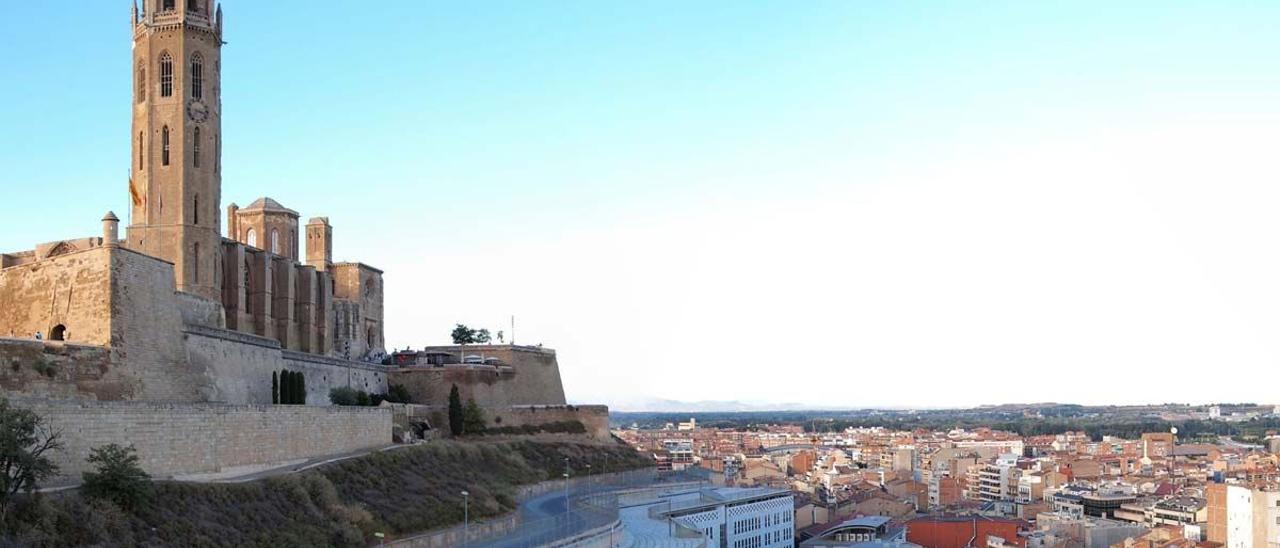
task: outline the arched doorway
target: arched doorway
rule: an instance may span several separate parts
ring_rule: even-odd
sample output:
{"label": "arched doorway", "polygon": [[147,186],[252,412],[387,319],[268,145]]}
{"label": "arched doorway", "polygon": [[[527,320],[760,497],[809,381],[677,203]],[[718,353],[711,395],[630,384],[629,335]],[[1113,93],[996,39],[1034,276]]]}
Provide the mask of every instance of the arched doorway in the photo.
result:
{"label": "arched doorway", "polygon": [[64,341],[65,339],[66,329],[64,325],[60,324],[51,329],[49,339],[56,341]]}

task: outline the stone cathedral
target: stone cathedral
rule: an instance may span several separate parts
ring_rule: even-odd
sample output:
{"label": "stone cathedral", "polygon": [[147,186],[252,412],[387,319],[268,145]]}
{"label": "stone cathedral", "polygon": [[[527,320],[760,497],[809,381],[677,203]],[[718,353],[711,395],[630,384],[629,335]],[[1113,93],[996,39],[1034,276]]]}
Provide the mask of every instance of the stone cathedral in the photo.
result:
{"label": "stone cathedral", "polygon": [[23,360],[21,341],[65,342],[52,358],[46,348],[37,359],[67,362],[53,374],[4,367],[0,382],[6,392],[99,400],[151,400],[271,404],[271,375],[284,370],[305,371],[309,403],[326,405],[329,388],[348,386],[371,392],[385,392],[382,271],[362,263],[333,261],[332,228],[327,217],[315,217],[300,225],[300,214],[265,196],[242,208],[232,204],[227,207],[225,232],[221,221],[223,16],[212,0],[146,0],[132,7],[132,119],[129,192],[131,206],[123,238],[115,214],[105,215],[100,236],[38,244],[33,250],[0,255],[0,341],[0,359]]}

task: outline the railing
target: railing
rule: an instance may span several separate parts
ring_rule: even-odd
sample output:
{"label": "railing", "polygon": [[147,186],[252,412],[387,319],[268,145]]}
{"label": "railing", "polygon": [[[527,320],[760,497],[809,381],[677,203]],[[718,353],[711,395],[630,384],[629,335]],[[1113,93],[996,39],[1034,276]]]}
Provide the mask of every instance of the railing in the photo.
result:
{"label": "railing", "polygon": [[[519,497],[521,505],[513,514],[479,523],[458,526],[388,542],[387,546],[432,548],[458,546],[496,548],[560,545],[578,537],[599,534],[620,534],[615,526],[619,521],[618,492],[627,489],[660,485],[707,481],[708,474],[700,469],[671,472],[660,472],[652,469],[593,476],[579,476],[568,481],[554,480],[530,486],[522,490]],[[525,502],[558,491],[567,499],[566,511],[553,516],[534,520],[525,519]]]}

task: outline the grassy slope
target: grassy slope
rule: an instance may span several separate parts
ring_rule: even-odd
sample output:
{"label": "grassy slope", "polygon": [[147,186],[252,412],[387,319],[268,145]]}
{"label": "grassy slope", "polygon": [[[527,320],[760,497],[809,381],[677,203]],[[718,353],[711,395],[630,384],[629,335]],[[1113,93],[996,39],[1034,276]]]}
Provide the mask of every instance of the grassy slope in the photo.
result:
{"label": "grassy slope", "polygon": [[515,440],[511,441],[439,442],[342,461],[303,473],[240,484],[159,483],[153,504],[129,513],[103,502],[87,502],[74,494],[58,498],[42,497],[18,509],[19,530],[0,545],[64,546],[69,545],[283,546],[364,546],[374,531],[408,533],[451,525],[462,521],[460,490],[470,491],[472,518],[481,519],[514,510],[517,487],[558,476],[567,456],[573,468],[603,470],[607,458],[610,471],[647,467],[651,462],[623,445],[568,441]]}

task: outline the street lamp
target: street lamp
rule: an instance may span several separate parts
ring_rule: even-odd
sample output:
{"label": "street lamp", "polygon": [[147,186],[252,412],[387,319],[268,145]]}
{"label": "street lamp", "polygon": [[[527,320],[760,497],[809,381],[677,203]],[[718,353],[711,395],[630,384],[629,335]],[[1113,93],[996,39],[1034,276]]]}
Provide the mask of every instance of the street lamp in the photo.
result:
{"label": "street lamp", "polygon": [[464,536],[463,543],[465,547],[469,542],[469,492],[465,490],[460,492],[464,499]]}

